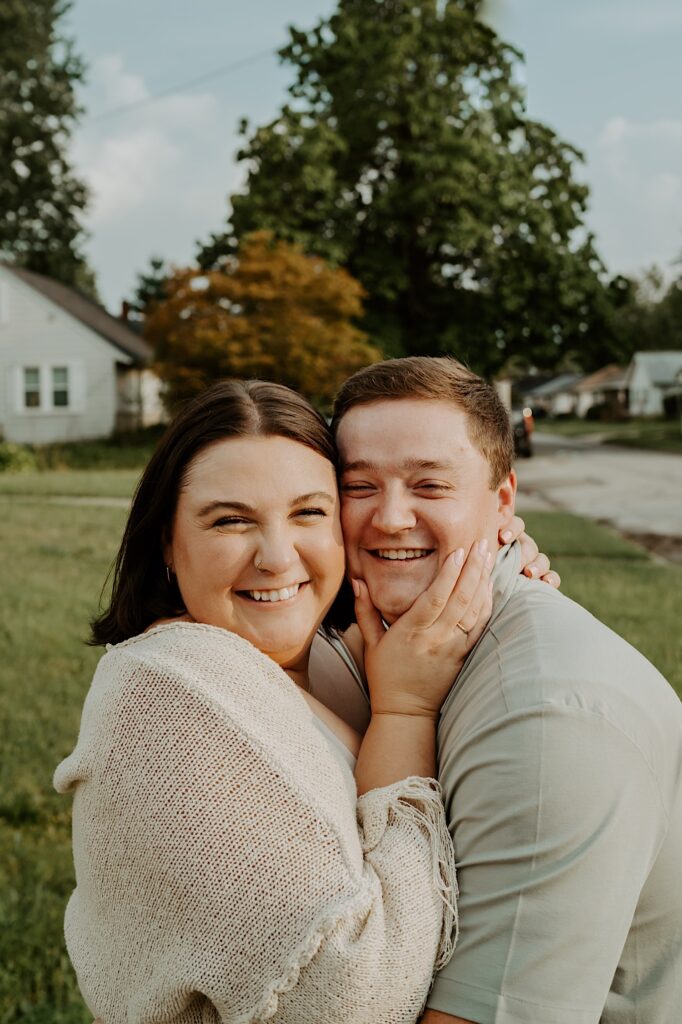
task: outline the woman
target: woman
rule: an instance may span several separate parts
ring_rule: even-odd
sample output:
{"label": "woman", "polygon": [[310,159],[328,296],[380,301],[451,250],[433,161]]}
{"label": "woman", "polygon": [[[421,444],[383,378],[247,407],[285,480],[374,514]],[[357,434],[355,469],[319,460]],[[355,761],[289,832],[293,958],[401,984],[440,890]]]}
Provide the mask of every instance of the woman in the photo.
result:
{"label": "woman", "polygon": [[[320,623],[341,622],[343,599],[335,600],[344,572],[332,442],[323,420],[298,396],[275,384],[228,382],[206,392],[173,421],[141,479],[119,553],[110,608],[94,625],[94,641],[113,645],[101,661],[85,705],[78,745],[56,771],[57,789],[74,791],[74,851],[77,885],[66,914],[67,942],[88,1007],[105,1021],[168,1021],[415,1022],[427,994],[432,972],[450,954],[455,910],[454,857],[434,779],[436,717],[454,677],[490,613],[490,556],[482,547],[448,556],[427,594],[373,646],[369,690],[374,714],[363,739],[307,692],[310,647]],[[361,626],[367,593],[355,582]]]}

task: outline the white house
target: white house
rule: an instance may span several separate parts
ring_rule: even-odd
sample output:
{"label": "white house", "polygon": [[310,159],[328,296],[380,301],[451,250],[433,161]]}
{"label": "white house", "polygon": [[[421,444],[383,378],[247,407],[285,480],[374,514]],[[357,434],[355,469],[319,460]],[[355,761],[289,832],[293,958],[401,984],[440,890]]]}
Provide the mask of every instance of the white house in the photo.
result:
{"label": "white house", "polygon": [[680,387],[678,374],[682,371],[682,351],[663,351],[659,352],[639,352],[634,354],[627,372],[627,386],[629,390],[629,413],[634,416],[653,416],[662,415],[664,411],[664,400],[666,396],[679,393]]}
{"label": "white house", "polygon": [[556,416],[569,415],[574,412],[576,403],[575,386],[582,378],[582,374],[570,373],[565,373],[539,384],[531,389],[526,391],[525,400],[535,411],[542,410],[549,416]]}
{"label": "white house", "polygon": [[596,405],[607,406],[614,415],[620,413],[624,414],[627,408],[627,395],[626,370],[616,364],[610,364],[578,381],[575,387],[577,401],[575,412],[578,417],[585,417],[589,409]]}
{"label": "white house", "polygon": [[116,429],[134,429],[163,421],[164,412],[160,397],[161,382],[148,367],[152,355],[150,346],[132,330],[84,295],[54,280],[5,263],[0,263],[0,437],[12,442],[41,444],[109,436]]}

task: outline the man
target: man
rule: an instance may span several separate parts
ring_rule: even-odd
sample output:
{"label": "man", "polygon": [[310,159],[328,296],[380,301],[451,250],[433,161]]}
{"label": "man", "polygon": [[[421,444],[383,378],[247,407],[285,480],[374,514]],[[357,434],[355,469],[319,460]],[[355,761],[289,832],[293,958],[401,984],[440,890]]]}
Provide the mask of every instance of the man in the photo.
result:
{"label": "man", "polygon": [[[631,1024],[678,1024],[682,1014],[682,706],[664,679],[642,656],[583,609],[552,589],[519,576],[516,545],[501,551],[494,573],[495,597],[492,617],[443,706],[439,735],[440,778],[458,861],[460,893],[460,938],[453,960],[437,976],[424,1019],[425,1024]],[[350,575],[365,580],[373,602],[390,625],[431,582],[447,553],[486,537],[491,547],[513,513],[516,483],[509,420],[493,388],[451,359],[410,358],[373,365],[350,378],[338,394],[334,417],[341,460],[342,513]]]}

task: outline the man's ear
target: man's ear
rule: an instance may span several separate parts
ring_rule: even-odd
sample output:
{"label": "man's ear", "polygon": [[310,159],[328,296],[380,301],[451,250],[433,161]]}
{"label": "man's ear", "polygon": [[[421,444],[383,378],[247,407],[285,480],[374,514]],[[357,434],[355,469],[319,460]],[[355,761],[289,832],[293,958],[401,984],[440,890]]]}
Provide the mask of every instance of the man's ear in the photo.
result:
{"label": "man's ear", "polygon": [[517,479],[515,471],[512,469],[507,477],[500,483],[496,489],[497,499],[497,517],[498,531],[503,529],[509,524],[515,513],[515,499],[517,487]]}

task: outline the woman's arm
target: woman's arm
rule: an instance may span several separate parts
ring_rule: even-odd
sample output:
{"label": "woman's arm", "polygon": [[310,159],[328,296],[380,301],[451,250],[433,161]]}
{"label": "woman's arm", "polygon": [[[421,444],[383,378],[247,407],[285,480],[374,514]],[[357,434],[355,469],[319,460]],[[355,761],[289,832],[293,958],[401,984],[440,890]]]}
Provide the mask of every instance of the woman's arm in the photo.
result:
{"label": "woman's arm", "polygon": [[434,581],[405,614],[387,630],[371,603],[366,585],[361,581],[353,581],[356,598],[356,615],[365,640],[365,660],[372,712],[372,716],[361,746],[356,769],[356,780],[360,794],[411,776],[436,777],[436,730],[440,709],[466,657],[480,636],[489,617],[492,605],[491,586],[489,581],[492,558],[484,541],[473,546],[465,562],[463,549],[448,556]]}

